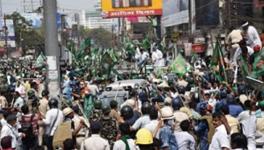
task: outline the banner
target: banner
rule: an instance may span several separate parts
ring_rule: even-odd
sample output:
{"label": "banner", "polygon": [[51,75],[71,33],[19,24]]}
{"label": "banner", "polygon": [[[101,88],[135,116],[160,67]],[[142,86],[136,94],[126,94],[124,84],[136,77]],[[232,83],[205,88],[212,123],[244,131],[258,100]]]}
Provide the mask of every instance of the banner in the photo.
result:
{"label": "banner", "polygon": [[101,0],[102,12],[103,19],[104,18],[110,18],[129,17],[150,16],[157,15],[162,15],[162,1],[160,0]]}
{"label": "banner", "polygon": [[5,24],[6,26],[7,31],[6,32],[4,31],[0,33],[0,47],[4,47],[5,45],[5,41],[7,41],[7,46],[10,47],[14,48],[16,47],[15,38],[16,40],[15,33],[15,32],[13,20],[9,19],[4,20],[3,18],[1,19],[0,20],[0,28],[4,30]]}

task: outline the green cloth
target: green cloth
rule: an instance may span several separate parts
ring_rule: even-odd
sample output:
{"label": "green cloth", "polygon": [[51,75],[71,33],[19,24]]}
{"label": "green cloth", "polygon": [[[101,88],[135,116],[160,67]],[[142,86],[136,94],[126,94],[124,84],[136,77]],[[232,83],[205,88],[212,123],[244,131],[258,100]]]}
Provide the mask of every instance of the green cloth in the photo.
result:
{"label": "green cloth", "polygon": [[126,145],[126,149],[124,150],[130,150],[129,145],[127,140],[129,139],[129,136],[127,135],[123,136],[122,135],[121,139],[125,144]]}
{"label": "green cloth", "polygon": [[179,54],[172,63],[170,67],[171,68],[171,72],[178,74],[179,76],[183,76],[184,74],[188,72],[189,68],[188,69],[187,63],[183,56],[180,54]]}
{"label": "green cloth", "polygon": [[259,102],[258,105],[260,107],[264,107],[264,100],[263,100]]}
{"label": "green cloth", "polygon": [[93,110],[94,106],[93,99],[94,99],[92,95],[87,95],[86,97],[85,95],[84,102],[84,114],[85,114],[87,118],[89,118]]}

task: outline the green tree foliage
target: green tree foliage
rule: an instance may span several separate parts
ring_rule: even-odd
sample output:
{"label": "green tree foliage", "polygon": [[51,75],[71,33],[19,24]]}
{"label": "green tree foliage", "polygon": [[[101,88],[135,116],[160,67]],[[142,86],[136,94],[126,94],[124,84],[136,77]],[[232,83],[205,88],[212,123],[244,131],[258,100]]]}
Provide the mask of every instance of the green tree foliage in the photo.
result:
{"label": "green tree foliage", "polygon": [[44,49],[44,35],[41,31],[41,29],[32,29],[30,22],[26,21],[26,19],[17,12],[12,13],[14,14],[8,15],[7,14],[6,19],[11,19],[14,21],[14,25],[16,38],[16,42],[17,46],[22,47],[24,51],[24,53],[29,49],[35,49],[37,52],[38,53]]}
{"label": "green tree foliage", "polygon": [[88,38],[92,39],[93,43],[98,47],[105,48],[111,48],[112,46],[113,39],[114,35],[109,31],[105,30],[104,28],[90,29],[86,29],[82,27],[80,29],[80,35],[84,40],[84,38]]}

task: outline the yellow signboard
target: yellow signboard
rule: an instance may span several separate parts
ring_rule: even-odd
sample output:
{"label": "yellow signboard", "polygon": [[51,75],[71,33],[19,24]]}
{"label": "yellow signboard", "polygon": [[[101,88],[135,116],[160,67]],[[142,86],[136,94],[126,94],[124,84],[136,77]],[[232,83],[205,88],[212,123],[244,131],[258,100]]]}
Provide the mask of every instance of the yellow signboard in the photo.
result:
{"label": "yellow signboard", "polygon": [[101,0],[102,10],[102,14],[104,18],[108,18],[125,17],[130,17],[145,16],[162,15],[162,0]]}

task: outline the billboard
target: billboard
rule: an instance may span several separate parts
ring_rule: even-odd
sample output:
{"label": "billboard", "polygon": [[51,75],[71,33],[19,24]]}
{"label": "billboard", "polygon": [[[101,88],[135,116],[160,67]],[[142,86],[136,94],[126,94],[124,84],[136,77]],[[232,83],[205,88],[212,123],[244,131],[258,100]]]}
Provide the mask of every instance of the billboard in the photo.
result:
{"label": "billboard", "polygon": [[189,5],[189,1],[187,0],[163,0],[163,11],[162,22],[163,26],[167,27],[181,24],[186,23],[188,23],[189,19],[188,9]]}
{"label": "billboard", "polygon": [[37,13],[24,13],[22,14],[21,14],[26,20],[27,21],[31,24],[33,28],[40,28],[42,26],[42,22],[43,18],[42,15],[41,15]]}
{"label": "billboard", "polygon": [[[9,19],[6,19],[4,22],[4,19],[0,19],[0,28],[3,29],[3,32],[0,33],[0,47],[4,47],[5,45],[5,41],[7,41],[7,45],[8,47],[12,47],[14,48],[16,47],[15,38],[15,33],[13,20]],[[4,29],[6,23],[6,27],[7,31],[5,33]]]}
{"label": "billboard", "polygon": [[134,17],[145,16],[162,15],[162,0],[101,0],[102,12],[103,19],[104,18],[109,18],[128,17]]}

